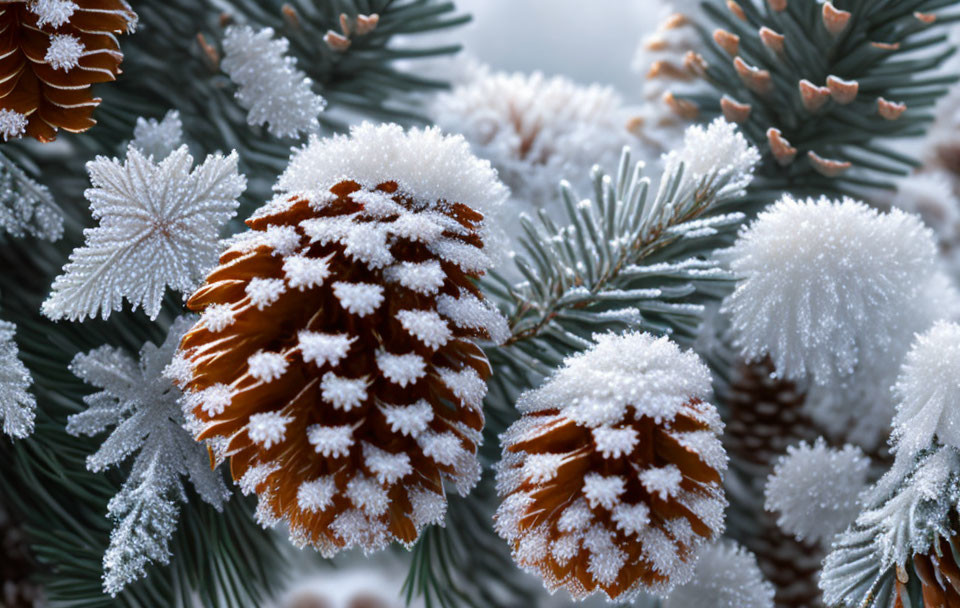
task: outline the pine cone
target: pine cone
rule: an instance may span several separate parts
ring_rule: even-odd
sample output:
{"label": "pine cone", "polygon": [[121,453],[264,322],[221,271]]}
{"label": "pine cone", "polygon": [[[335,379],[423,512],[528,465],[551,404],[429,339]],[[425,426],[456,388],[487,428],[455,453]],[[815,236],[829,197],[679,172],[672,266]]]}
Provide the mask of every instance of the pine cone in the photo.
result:
{"label": "pine cone", "polygon": [[114,34],[129,32],[136,24],[136,15],[124,0],[32,0],[13,2],[8,1],[0,4],[0,27],[4,33],[0,41],[0,132],[5,140],[25,134],[44,142],[55,140],[59,128],[72,132],[83,132],[95,124],[92,113],[101,100],[92,96],[89,87],[95,83],[115,80],[123,57]]}
{"label": "pine cone", "polygon": [[504,456],[498,467],[498,492],[505,499],[495,515],[499,534],[511,543],[517,564],[540,575],[550,591],[563,586],[577,599],[601,589],[612,600],[627,601],[643,588],[660,593],[690,578],[699,546],[721,533],[725,504],[720,480],[727,461],[717,436],[723,426],[714,407],[703,400],[710,392],[709,373],[693,352],[683,353],[665,338],[655,339],[647,334],[604,335],[590,352],[568,359],[564,367],[541,388],[524,394],[517,405],[524,415],[502,436]]}
{"label": "pine cone", "polygon": [[[470,155],[462,138],[439,139],[436,130],[404,132],[397,127],[362,126],[350,137],[312,143],[293,164],[289,172],[337,176],[305,195],[286,196],[266,206],[246,223],[252,228],[220,257],[220,264],[187,303],[203,316],[181,343],[178,378],[185,384],[200,440],[213,440],[215,457],[230,457],[231,473],[245,491],[256,491],[261,497],[258,515],[264,523],[287,520],[294,543],[313,545],[327,556],[352,545],[375,551],[393,539],[410,546],[424,525],[442,521],[446,505],[442,481],[450,479],[463,494],[475,484],[481,472],[475,453],[484,421],[481,406],[491,368],[475,339],[504,338],[505,322],[472,282],[490,263],[484,251],[484,217],[478,211],[451,198],[427,199],[381,176],[398,164],[422,162],[426,153],[451,143],[467,169],[481,167],[492,184],[496,174]],[[420,183],[433,185],[419,189],[436,195],[435,179],[427,169]],[[458,169],[447,154],[438,170]],[[323,160],[300,170],[296,163],[319,157]],[[383,153],[383,166],[366,161]],[[356,181],[342,179],[356,170]]]}
{"label": "pine cone", "polygon": [[778,608],[812,608],[820,605],[817,578],[824,552],[816,543],[802,543],[781,531],[776,523],[776,515],[763,510],[763,486],[776,461],[790,446],[805,440],[812,441],[817,436],[808,417],[803,413],[804,395],[794,383],[773,377],[774,368],[769,360],[756,363],[734,362],[734,372],[728,389],[720,392],[720,400],[727,406],[726,423],[723,441],[731,460],[731,472],[749,481],[749,497],[731,493],[731,500],[737,508],[746,509],[745,524],[740,531],[731,521],[732,531],[741,543],[756,555],[764,576],[775,585],[776,593],[775,601]]}

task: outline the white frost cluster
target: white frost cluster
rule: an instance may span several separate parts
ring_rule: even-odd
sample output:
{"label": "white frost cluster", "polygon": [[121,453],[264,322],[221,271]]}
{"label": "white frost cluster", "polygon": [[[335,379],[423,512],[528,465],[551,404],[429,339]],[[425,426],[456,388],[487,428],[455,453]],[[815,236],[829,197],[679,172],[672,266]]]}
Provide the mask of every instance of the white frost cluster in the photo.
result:
{"label": "white frost cluster", "polygon": [[622,335],[604,334],[595,336],[596,344],[588,351],[566,358],[562,369],[540,388],[525,393],[518,399],[517,408],[522,412],[534,412],[563,405],[563,414],[581,426],[595,428],[618,421],[624,417],[629,407],[636,408],[638,415],[648,416],[658,423],[673,419],[691,399],[708,400],[712,394],[711,377],[708,369],[694,352],[680,350],[676,344],[665,337],[657,338],[645,333],[629,333]]}
{"label": "white frost cluster", "polygon": [[135,147],[130,146],[125,161],[100,157],[86,164],[93,187],[85,191],[94,217],[100,220],[100,226],[85,230],[86,244],[74,250],[63,272],[53,283],[51,294],[42,307],[43,313],[51,319],[79,320],[99,314],[104,318],[121,308],[123,298],[127,298],[135,309],[140,305],[152,319],[158,315],[165,287],[187,292],[195,286],[198,278],[216,262],[219,251],[219,232],[224,223],[235,214],[239,197],[246,185],[245,178],[237,172],[237,154],[208,156],[204,163],[194,168],[194,160],[184,145],[159,162],[146,157]]}
{"label": "white frost cluster", "polygon": [[843,530],[855,519],[860,507],[859,496],[866,486],[866,478],[870,461],[859,448],[851,445],[838,449],[828,447],[820,437],[813,445],[806,443],[789,447],[786,455],[781,456],[767,482],[765,490],[765,509],[778,513],[778,527],[802,541],[807,540],[815,542],[828,541],[835,534]]}
{"label": "white frost cluster", "polygon": [[13,438],[24,438],[31,434],[34,427],[36,400],[27,390],[33,382],[29,371],[19,359],[19,351],[14,339],[16,328],[12,323],[0,321],[0,419],[4,433]]}
{"label": "white frost cluster", "polygon": [[538,71],[531,74],[494,72],[484,69],[474,79],[438,96],[431,107],[436,124],[445,130],[464,134],[477,155],[490,160],[502,179],[510,188],[514,198],[538,206],[545,206],[557,200],[559,180],[570,179],[584,193],[588,191],[590,169],[595,163],[610,170],[615,168],[622,148],[628,144],[638,149],[640,142],[627,131],[627,116],[620,96],[611,88],[598,85],[582,86],[564,77],[548,77]]}
{"label": "white frost cluster", "polygon": [[773,608],[775,591],[773,585],[765,580],[754,555],[737,545],[724,542],[719,542],[704,549],[698,561],[691,581],[675,589],[663,602],[663,608]]}
{"label": "white frost cluster", "polygon": [[[375,125],[366,122],[351,128],[350,135],[338,135],[323,139],[313,136],[308,144],[294,153],[289,166],[274,188],[281,193],[324,196],[332,186],[346,179],[351,179],[370,191],[380,184],[392,181],[397,182],[401,194],[407,194],[418,200],[434,202],[461,203],[483,214],[488,226],[491,218],[496,217],[508,193],[489,162],[475,157],[464,137],[445,135],[437,128],[403,130],[401,126],[394,124]],[[486,249],[492,245],[484,238]]]}
{"label": "white frost cluster", "polygon": [[143,576],[148,562],[167,563],[170,557],[169,540],[176,528],[180,502],[187,502],[182,477],[188,477],[201,498],[219,510],[229,495],[220,473],[211,469],[207,449],[184,429],[185,420],[179,401],[181,394],[165,373],[182,336],[192,325],[192,318],[182,317],[171,326],[167,337],[161,346],[145,343],[136,361],[121,349],[105,346],[74,358],[69,369],[85,382],[103,390],[83,398],[89,409],[68,418],[67,431],[71,434],[93,436],[115,427],[98,451],[87,457],[87,469],[99,473],[120,464],[136,453],[129,475],[118,493],[108,504],[108,516],[116,522],[103,560],[104,569],[103,586],[107,594],[116,595],[129,583]]}
{"label": "white frost cluster", "polygon": [[[0,229],[15,237],[22,237],[29,234],[45,240],[56,241],[63,235],[63,213],[56,205],[48,188],[32,179],[15,163],[7,157],[0,155]],[[0,131],[2,131],[2,115],[4,111],[0,109]]]}
{"label": "white frost cluster", "polygon": [[735,245],[724,253],[739,281],[735,291],[724,302],[723,311],[730,314],[738,345],[746,358],[756,361],[769,354],[779,375],[793,379],[803,379],[809,374],[816,384],[831,385],[851,375],[857,366],[885,356],[916,327],[908,319],[920,307],[927,287],[936,277],[935,246],[932,235],[916,217],[896,210],[884,215],[851,198],[833,202],[826,199],[798,201],[786,195],[742,231]]}
{"label": "white frost cluster", "polygon": [[69,21],[75,11],[79,9],[78,4],[71,0],[36,0],[27,4],[30,11],[37,15],[37,25],[41,27],[48,24],[54,28],[58,28]]}
{"label": "white frost cluster", "polygon": [[898,410],[894,420],[894,427],[892,435],[896,450],[905,456],[919,451],[932,445],[934,436],[943,444],[960,450],[960,326],[956,323],[940,322],[918,338],[907,355],[899,378],[894,388],[898,401]]}
{"label": "white frost cluster", "polygon": [[155,161],[159,162],[167,157],[183,144],[183,125],[178,111],[173,110],[166,113],[162,120],[138,118],[134,131],[134,140],[130,143],[145,156],[150,157]]}
{"label": "white frost cluster", "polygon": [[323,111],[326,105],[325,99],[312,91],[312,82],[303,72],[296,68],[296,59],[286,55],[290,44],[286,38],[273,39],[274,33],[273,28],[265,28],[257,32],[248,26],[233,26],[227,29],[223,42],[224,56],[220,66],[239,87],[237,95],[240,104],[248,110],[248,124],[255,125],[268,124],[268,132],[277,137],[296,137],[303,133],[310,133],[319,129],[318,115]]}
{"label": "white frost cluster", "polygon": [[752,179],[754,167],[760,162],[760,153],[744,137],[735,124],[728,122],[723,117],[718,117],[706,127],[698,125],[692,125],[685,130],[682,148],[664,155],[665,171],[670,172],[676,170],[682,162],[684,166],[685,179],[696,183],[707,177],[726,181],[725,194],[737,192],[746,187]]}

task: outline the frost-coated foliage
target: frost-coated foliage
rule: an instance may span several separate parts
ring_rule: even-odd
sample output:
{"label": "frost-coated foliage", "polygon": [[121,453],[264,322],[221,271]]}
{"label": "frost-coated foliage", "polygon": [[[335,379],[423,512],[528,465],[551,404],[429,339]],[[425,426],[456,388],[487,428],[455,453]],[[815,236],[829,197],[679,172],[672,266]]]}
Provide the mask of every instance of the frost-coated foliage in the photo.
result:
{"label": "frost-coated foliage", "polygon": [[446,131],[463,134],[479,157],[489,159],[516,199],[543,207],[556,199],[558,175],[574,180],[577,186],[586,186],[590,168],[595,164],[613,168],[623,146],[631,144],[639,148],[640,141],[628,132],[626,111],[621,98],[612,88],[598,85],[582,86],[562,76],[548,77],[538,71],[531,74],[492,72],[485,68],[471,80],[436,98],[431,111],[437,124]]}
{"label": "frost-coated foliage", "polygon": [[825,541],[848,526],[857,515],[860,505],[858,496],[865,489],[869,460],[858,447],[848,445],[841,449],[830,448],[820,437],[813,445],[806,443],[789,447],[786,454],[778,460],[765,488],[765,509],[777,513],[779,527],[799,540]]}
{"label": "frost-coated foliage", "polygon": [[729,314],[737,335],[736,342],[744,356],[755,361],[769,354],[779,375],[798,380],[809,375],[819,385],[831,385],[852,374],[858,365],[881,358],[916,328],[907,318],[918,306],[936,272],[934,235],[916,217],[895,209],[886,215],[850,199],[835,201],[826,199],[798,201],[788,195],[761,213],[725,254],[739,280],[735,291],[725,300],[723,310]]}
{"label": "frost-coated foliage", "polygon": [[155,161],[162,161],[182,145],[183,141],[183,127],[179,112],[175,111],[168,111],[162,120],[138,118],[134,133],[134,140],[130,143],[145,156],[150,157]]}
{"label": "frost-coated foliage", "polygon": [[960,454],[950,446],[926,450],[915,457],[899,453],[893,466],[863,497],[864,509],[850,528],[835,538],[832,550],[825,559],[820,584],[826,605],[878,606],[867,598],[873,598],[877,588],[886,588],[888,598],[895,568],[904,566],[915,553],[928,553],[937,537],[952,537],[951,512],[955,511],[960,494]]}
{"label": "frost-coated foliage", "polygon": [[63,232],[63,214],[56,205],[48,188],[32,179],[13,162],[4,155],[0,153],[0,231],[6,232],[15,237],[22,237],[28,234],[44,239],[54,241],[59,239]]}
{"label": "frost-coated foliage", "polygon": [[29,371],[19,359],[19,351],[14,339],[16,328],[14,324],[0,320],[0,419],[4,433],[13,438],[25,438],[33,431],[36,405],[36,399],[27,391],[33,382]]}
{"label": "frost-coated foliage", "polygon": [[323,111],[326,105],[325,99],[312,91],[312,81],[301,71],[296,68],[296,59],[286,55],[290,43],[284,38],[274,39],[274,30],[268,27],[256,32],[250,26],[234,26],[227,29],[223,44],[225,55],[221,63],[222,68],[239,87],[236,95],[240,105],[248,110],[247,120],[250,125],[268,125],[267,130],[276,137],[296,137],[319,129],[318,115]]}
{"label": "frost-coated foliage", "polygon": [[774,608],[774,589],[772,584],[765,580],[754,555],[737,545],[727,542],[719,542],[704,549],[697,563],[691,581],[673,591],[663,603],[663,608]]}
{"label": "frost-coated foliage", "polygon": [[102,390],[83,398],[89,409],[68,418],[67,430],[70,434],[95,436],[115,426],[98,450],[87,458],[87,468],[94,472],[102,472],[133,457],[133,464],[121,489],[108,505],[108,516],[116,522],[104,559],[103,589],[114,596],[129,583],[143,576],[150,562],[166,564],[171,556],[168,545],[178,521],[180,505],[188,500],[182,477],[188,477],[200,498],[219,509],[229,496],[220,473],[211,469],[207,449],[184,429],[185,419],[179,401],[182,394],[164,373],[182,336],[192,324],[192,319],[182,316],[171,327],[161,347],[147,342],[141,349],[138,362],[121,349],[105,346],[76,356],[70,366],[72,372],[87,383]]}
{"label": "frost-coated foliage", "polygon": [[760,160],[759,152],[744,137],[736,125],[718,117],[707,126],[692,125],[685,130],[682,147],[665,155],[664,162],[668,172],[683,164],[687,181],[696,183],[708,176],[714,176],[727,182],[725,188],[720,194],[725,195],[743,190],[751,182],[754,169]]}
{"label": "frost-coated foliage", "polygon": [[146,157],[134,146],[130,146],[125,161],[100,157],[87,165],[93,187],[85,191],[94,217],[100,220],[99,226],[85,230],[86,244],[73,252],[61,275],[54,281],[50,297],[43,303],[42,312],[51,319],[80,320],[98,315],[105,319],[114,311],[119,310],[125,297],[135,308],[142,306],[150,318],[156,318],[166,287],[182,292],[192,289],[203,273],[216,262],[220,228],[235,212],[247,180],[236,171],[238,158],[235,152],[228,156],[211,155],[198,167],[184,145],[160,161]]}
{"label": "frost-coated foliage", "polygon": [[898,401],[898,410],[894,420],[893,438],[896,450],[906,456],[928,447],[935,437],[943,444],[960,450],[960,325],[955,323],[939,322],[925,334],[920,335],[907,355],[899,378],[894,388]]}

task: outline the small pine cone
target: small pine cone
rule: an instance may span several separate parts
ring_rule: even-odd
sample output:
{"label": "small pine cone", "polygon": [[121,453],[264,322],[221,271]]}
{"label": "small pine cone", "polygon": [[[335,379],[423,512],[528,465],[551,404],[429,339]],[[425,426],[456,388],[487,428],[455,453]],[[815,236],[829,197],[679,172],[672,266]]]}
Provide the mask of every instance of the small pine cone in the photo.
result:
{"label": "small pine cone", "polygon": [[442,522],[445,510],[444,479],[453,482],[461,495],[471,489],[481,475],[476,451],[484,421],[481,406],[491,368],[476,339],[502,340],[508,330],[502,316],[486,303],[473,281],[491,263],[483,247],[488,228],[480,209],[500,204],[505,190],[488,164],[473,157],[462,138],[444,137],[434,130],[404,132],[398,127],[362,125],[348,137],[312,141],[292,162],[279,187],[286,192],[246,221],[251,230],[238,238],[187,304],[203,316],[185,337],[171,373],[184,384],[199,440],[210,440],[216,458],[230,457],[231,474],[245,492],[254,491],[261,497],[257,515],[265,525],[286,519],[295,544],[310,544],[329,556],[344,548],[382,549],[392,539],[411,546],[424,525]]}
{"label": "small pine cone", "polygon": [[763,485],[778,458],[787,451],[788,446],[815,439],[817,434],[810,419],[803,411],[805,395],[793,382],[775,377],[773,364],[767,359],[753,363],[730,361],[734,371],[726,388],[718,391],[719,400],[726,406],[726,426],[722,441],[731,459],[731,469],[744,478],[754,483],[747,496],[730,496],[731,503],[737,508],[745,511],[743,527],[730,523],[732,532],[745,547],[755,554],[765,577],[775,585],[775,605],[779,608],[813,608],[821,605],[817,578],[825,551],[816,543],[799,541],[779,529],[774,514],[763,509]]}
{"label": "small pine cone", "polygon": [[90,84],[115,80],[123,57],[114,34],[132,31],[138,19],[125,0],[38,0],[8,1],[0,3],[0,26],[4,33],[0,42],[0,135],[6,140],[26,134],[42,142],[54,141],[59,128],[75,133],[85,131],[95,124],[92,113],[101,100],[91,95]]}
{"label": "small pine cone", "polygon": [[725,502],[720,479],[727,459],[718,437],[723,425],[713,405],[704,401],[711,392],[709,371],[693,352],[683,352],[670,340],[633,332],[622,336],[602,335],[590,351],[567,359],[563,368],[540,388],[523,394],[517,405],[523,416],[502,435],[504,455],[497,472],[498,493],[504,499],[496,515],[497,532],[511,544],[517,564],[540,575],[548,589],[565,588],[577,599],[600,590],[611,599],[627,601],[642,589],[661,593],[690,579],[700,548],[722,531]]}

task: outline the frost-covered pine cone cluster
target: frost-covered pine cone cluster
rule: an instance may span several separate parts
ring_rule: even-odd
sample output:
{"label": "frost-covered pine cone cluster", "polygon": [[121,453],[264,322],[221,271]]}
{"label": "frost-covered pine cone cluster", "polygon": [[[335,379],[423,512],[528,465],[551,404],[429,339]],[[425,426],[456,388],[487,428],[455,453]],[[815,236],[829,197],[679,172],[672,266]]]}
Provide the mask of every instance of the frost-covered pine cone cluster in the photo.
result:
{"label": "frost-covered pine cone cluster", "polygon": [[[424,525],[443,522],[445,508],[444,481],[452,481],[460,493],[469,492],[481,475],[476,453],[484,418],[481,408],[491,367],[476,340],[503,340],[506,324],[473,283],[490,265],[485,214],[495,213],[505,193],[489,166],[471,156],[462,139],[446,137],[434,130],[403,132],[399,127],[363,125],[346,137],[313,142],[299,152],[280,183],[284,192],[246,221],[251,230],[238,236],[187,304],[202,317],[184,338],[172,373],[184,387],[198,440],[210,440],[217,459],[229,458],[231,473],[245,491],[260,495],[258,515],[263,522],[287,521],[294,543],[315,545],[326,556],[351,546],[374,551],[393,541],[412,546]],[[437,188],[437,162],[463,180]]]}
{"label": "frost-covered pine cone cluster", "polygon": [[[317,568],[317,554],[341,569],[318,575],[345,592],[361,555],[370,555],[386,595],[395,581],[410,606],[543,606],[594,599],[641,608],[960,608],[960,148],[957,144],[960,0],[624,0],[614,10],[568,0],[534,10],[514,0],[474,0],[478,27],[502,5],[491,35],[508,53],[442,61],[461,47],[446,32],[469,21],[464,0],[306,1],[232,0],[0,0],[0,466],[0,606],[49,595],[51,605],[292,607],[310,594],[276,595],[288,573]],[[632,82],[605,83],[620,67]]]}
{"label": "frost-covered pine cone cluster", "polygon": [[664,592],[690,579],[700,546],[718,536],[723,528],[724,498],[720,480],[728,462],[718,438],[723,426],[713,405],[706,401],[710,393],[710,375],[694,353],[680,351],[674,343],[645,334],[601,335],[592,350],[567,360],[561,370],[543,386],[522,396],[516,405],[523,415],[502,437],[504,455],[497,472],[497,488],[504,501],[496,513],[497,531],[511,544],[517,564],[540,575],[549,589],[565,588],[577,599],[601,589],[611,600],[628,601],[642,590]]}

